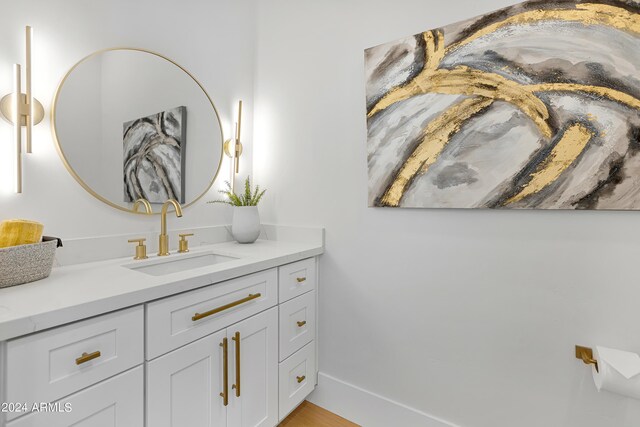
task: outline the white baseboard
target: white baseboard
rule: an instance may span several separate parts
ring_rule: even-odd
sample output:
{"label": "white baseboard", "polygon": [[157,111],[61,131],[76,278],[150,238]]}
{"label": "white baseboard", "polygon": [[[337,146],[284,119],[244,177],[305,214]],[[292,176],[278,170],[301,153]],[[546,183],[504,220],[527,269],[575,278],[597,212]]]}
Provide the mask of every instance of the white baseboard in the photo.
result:
{"label": "white baseboard", "polygon": [[384,397],[347,383],[321,372],[318,378],[318,388],[306,399],[311,402],[355,423],[365,427],[387,427],[391,426],[404,427],[460,427],[456,425],[407,406]]}

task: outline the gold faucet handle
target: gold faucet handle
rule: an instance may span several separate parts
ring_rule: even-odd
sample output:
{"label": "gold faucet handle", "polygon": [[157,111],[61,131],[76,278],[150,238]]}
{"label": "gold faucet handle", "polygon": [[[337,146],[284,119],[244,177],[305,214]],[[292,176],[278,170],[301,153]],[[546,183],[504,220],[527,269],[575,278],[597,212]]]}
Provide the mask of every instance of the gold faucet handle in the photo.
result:
{"label": "gold faucet handle", "polygon": [[141,238],[137,239],[131,239],[127,241],[130,243],[139,243],[136,247],[136,251],[135,253],[134,260],[141,260],[146,259],[148,258],[146,252],[146,246],[145,244],[146,238]]}
{"label": "gold faucet handle", "polygon": [[186,233],[184,234],[179,234],[180,239],[179,244],[179,248],[178,252],[181,253],[185,253],[189,252],[189,243],[186,237],[190,237],[195,235],[192,233]]}

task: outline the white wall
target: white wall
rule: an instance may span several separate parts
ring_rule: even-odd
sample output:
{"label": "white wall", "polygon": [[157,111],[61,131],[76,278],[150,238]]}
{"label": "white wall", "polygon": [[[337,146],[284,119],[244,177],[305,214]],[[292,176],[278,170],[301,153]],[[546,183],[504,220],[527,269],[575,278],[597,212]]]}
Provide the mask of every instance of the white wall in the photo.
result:
{"label": "white wall", "polygon": [[508,0],[304,0],[260,0],[259,10],[254,167],[258,181],[269,189],[261,214],[266,220],[285,224],[326,226],[327,250],[321,261],[320,328],[320,370],[326,374],[466,427],[628,427],[640,425],[640,402],[595,391],[589,369],[573,358],[573,344],[600,344],[640,352],[640,285],[637,279],[640,232],[640,217],[637,212],[600,212],[405,210],[367,208],[366,134],[363,53],[365,48],[488,12],[513,3]]}
{"label": "white wall", "polygon": [[[253,83],[255,52],[255,0],[135,0],[88,1],[84,0],[22,0],[14,2],[3,2],[0,18],[0,96],[12,91],[12,63],[24,63],[24,25],[34,26],[34,95],[44,104],[47,115],[43,123],[35,127],[34,154],[24,157],[24,194],[13,194],[13,157],[12,126],[0,121],[0,218],[31,218],[45,223],[45,233],[66,238],[150,231],[159,229],[159,219],[131,215],[106,206],[84,191],[65,169],[56,152],[51,134],[49,115],[52,97],[59,82],[70,67],[89,53],[103,48],[121,46],[145,48],[165,55],[186,68],[203,84],[219,110],[226,137],[231,137],[237,99],[244,99],[243,140],[246,154],[241,165],[243,174],[250,173],[253,107]],[[196,205],[186,210],[183,219],[170,219],[170,227],[185,228],[229,223],[229,211],[225,206],[204,204],[206,200],[219,198],[215,188]],[[229,164],[225,161],[218,180],[218,187],[229,175]]]}

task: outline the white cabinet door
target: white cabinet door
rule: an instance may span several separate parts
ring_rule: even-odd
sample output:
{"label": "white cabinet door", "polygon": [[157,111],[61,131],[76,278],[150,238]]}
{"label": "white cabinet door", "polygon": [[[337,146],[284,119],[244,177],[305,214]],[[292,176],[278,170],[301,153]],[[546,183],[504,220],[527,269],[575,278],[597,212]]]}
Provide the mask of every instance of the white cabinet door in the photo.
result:
{"label": "white cabinet door", "polygon": [[[223,362],[224,349],[221,345],[226,339],[226,331],[219,331],[147,363],[147,427],[226,427],[227,409],[220,394],[224,387]],[[232,345],[229,345],[228,351],[231,358]]]}
{"label": "white cabinet door", "polygon": [[230,363],[230,400],[228,410],[228,427],[274,427],[278,422],[278,311],[276,307],[232,326],[227,329],[227,337],[229,341]]}
{"label": "white cabinet door", "polygon": [[6,427],[137,427],[143,425],[144,413],[143,408],[144,394],[143,367],[140,366],[87,388],[46,407],[41,407],[41,412],[35,412],[17,419],[8,423]]}

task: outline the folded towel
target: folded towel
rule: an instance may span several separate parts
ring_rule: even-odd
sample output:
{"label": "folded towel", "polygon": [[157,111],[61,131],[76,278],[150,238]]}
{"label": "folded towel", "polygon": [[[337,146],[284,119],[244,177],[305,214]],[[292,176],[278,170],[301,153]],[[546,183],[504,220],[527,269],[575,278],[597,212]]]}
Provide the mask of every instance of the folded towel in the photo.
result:
{"label": "folded towel", "polygon": [[18,219],[16,220],[7,220],[0,222],[0,248],[15,246],[20,245],[37,243],[41,241],[44,226],[40,223],[32,221]]}

